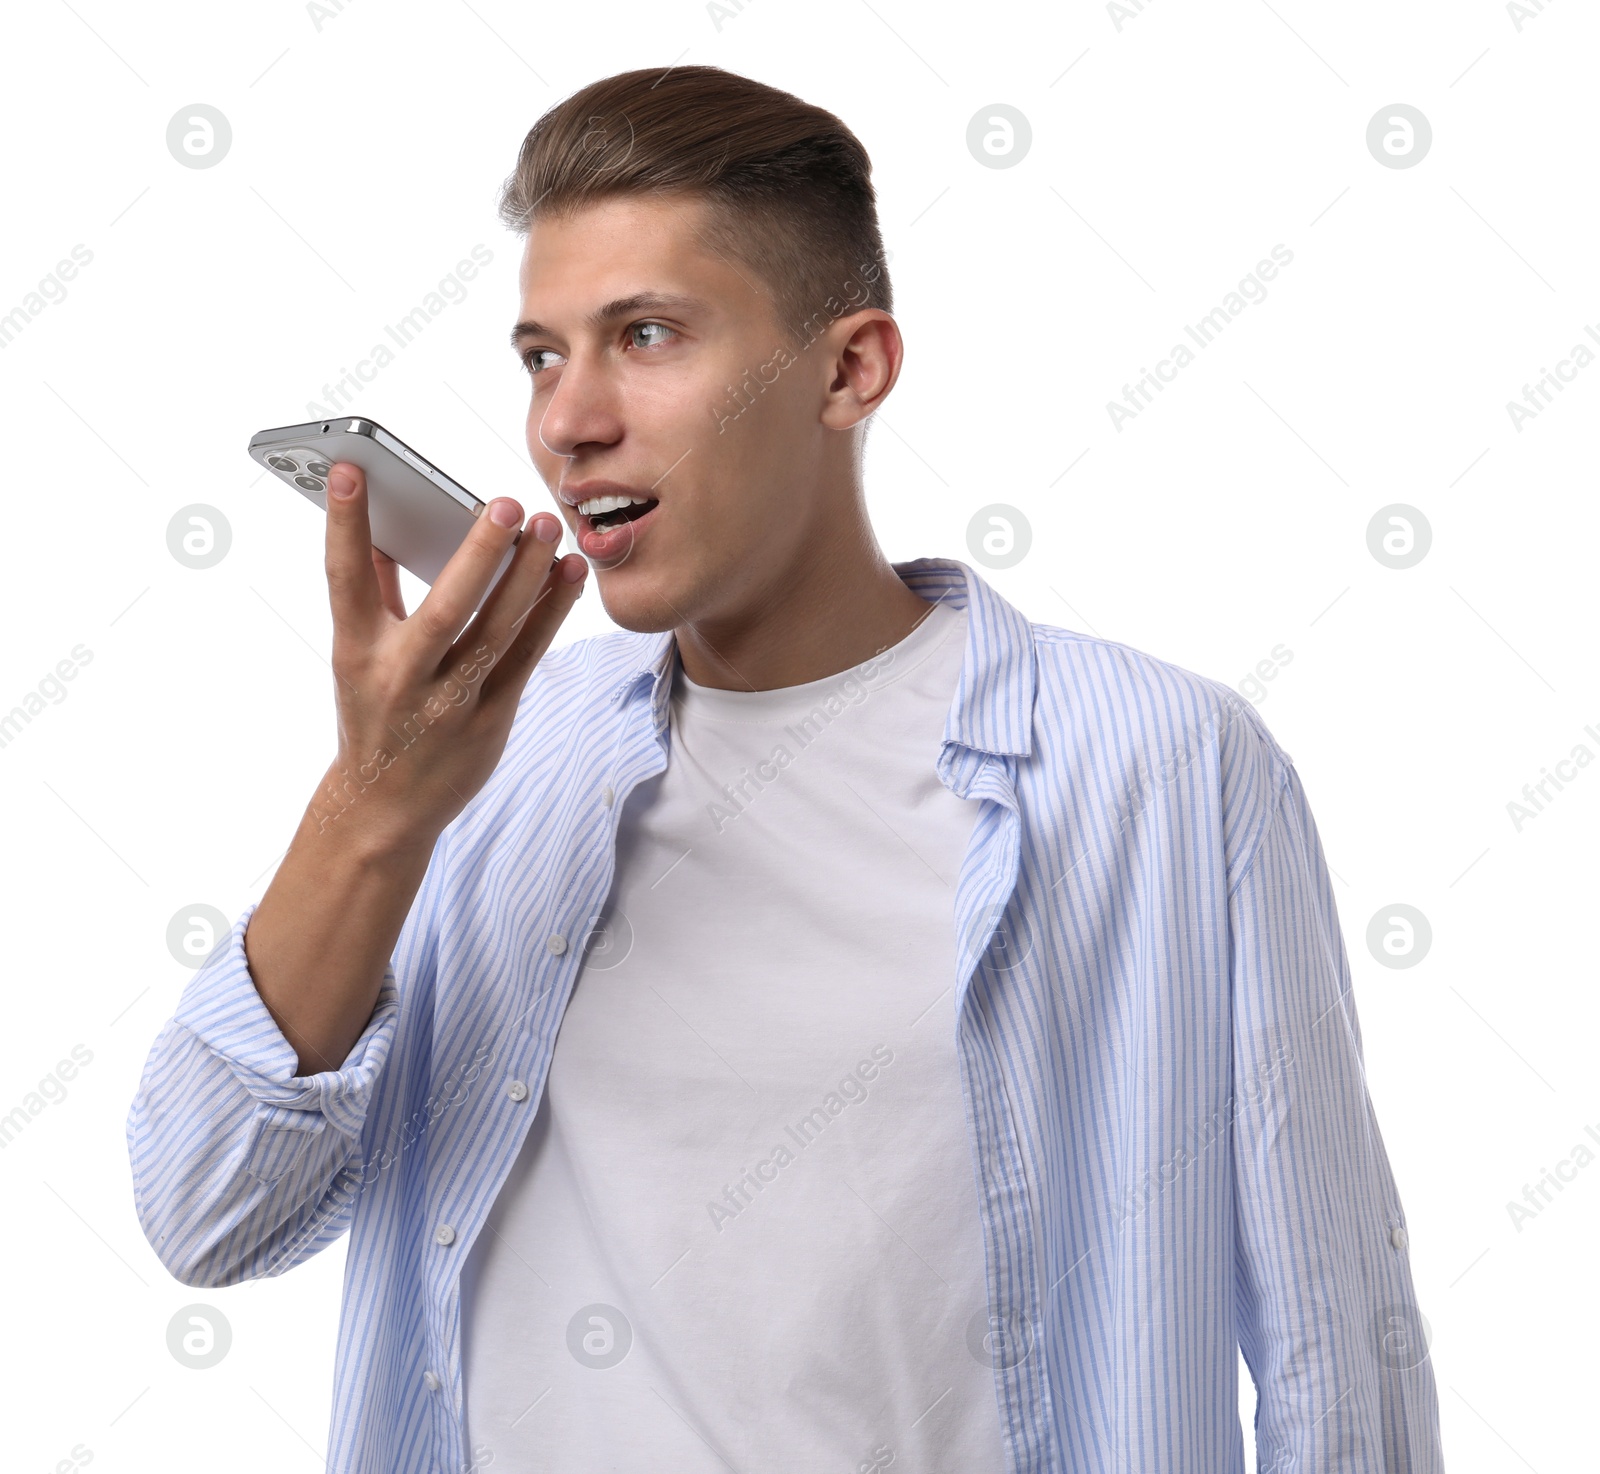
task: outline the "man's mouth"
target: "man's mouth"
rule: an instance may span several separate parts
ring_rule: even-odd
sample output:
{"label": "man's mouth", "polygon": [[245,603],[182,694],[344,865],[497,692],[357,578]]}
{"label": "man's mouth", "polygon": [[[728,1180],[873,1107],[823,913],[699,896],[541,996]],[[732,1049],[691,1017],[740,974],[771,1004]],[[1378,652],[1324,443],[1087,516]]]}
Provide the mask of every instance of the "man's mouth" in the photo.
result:
{"label": "man's mouth", "polygon": [[614,495],[605,495],[588,500],[578,505],[577,510],[581,520],[589,530],[604,532],[628,522],[635,521],[649,513],[658,504],[657,499]]}

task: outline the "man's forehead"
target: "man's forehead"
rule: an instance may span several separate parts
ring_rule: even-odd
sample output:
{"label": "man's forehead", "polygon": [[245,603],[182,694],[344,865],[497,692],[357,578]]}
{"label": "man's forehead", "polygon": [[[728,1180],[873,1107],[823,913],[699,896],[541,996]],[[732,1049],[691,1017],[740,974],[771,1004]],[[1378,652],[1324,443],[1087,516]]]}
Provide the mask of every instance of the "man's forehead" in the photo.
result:
{"label": "man's forehead", "polygon": [[679,197],[625,196],[602,200],[530,225],[519,270],[522,317],[539,325],[559,315],[563,324],[580,320],[593,327],[619,312],[633,310],[718,315],[718,303],[737,311],[749,305],[743,298],[767,296],[746,268],[716,246],[707,232],[700,199]]}
{"label": "man's forehead", "polygon": [[702,202],[694,198],[638,195],[608,197],[546,215],[536,214],[528,225],[523,257],[524,270],[530,262],[568,257],[622,259],[645,252],[655,259],[665,255],[690,257],[710,251]]}

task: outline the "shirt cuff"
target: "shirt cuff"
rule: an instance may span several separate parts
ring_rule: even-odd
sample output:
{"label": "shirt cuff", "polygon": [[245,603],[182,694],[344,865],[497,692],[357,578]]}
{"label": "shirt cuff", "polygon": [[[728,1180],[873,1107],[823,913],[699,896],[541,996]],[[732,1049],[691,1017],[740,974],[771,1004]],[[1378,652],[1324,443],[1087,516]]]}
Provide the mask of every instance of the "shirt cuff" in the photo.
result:
{"label": "shirt cuff", "polygon": [[228,1065],[245,1089],[262,1104],[324,1113],[335,1127],[353,1138],[359,1136],[370,1093],[392,1044],[399,1012],[398,986],[392,960],[387,965],[372,1016],[340,1068],[297,1077],[298,1055],[266,1008],[250,973],[242,939],[257,903],[251,903],[237,919],[230,933],[209,955],[184,990],[173,1018]]}

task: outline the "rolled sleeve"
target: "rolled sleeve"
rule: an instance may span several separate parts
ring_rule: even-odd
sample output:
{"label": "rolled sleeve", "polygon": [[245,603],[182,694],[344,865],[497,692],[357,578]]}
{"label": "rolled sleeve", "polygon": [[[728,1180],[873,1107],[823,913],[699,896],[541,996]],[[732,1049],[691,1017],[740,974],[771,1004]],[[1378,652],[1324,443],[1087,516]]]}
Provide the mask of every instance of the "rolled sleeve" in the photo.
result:
{"label": "rolled sleeve", "polygon": [[1272,798],[1255,846],[1229,888],[1235,1094],[1243,1101],[1232,1126],[1239,1340],[1258,1390],[1257,1457],[1261,1471],[1316,1471],[1320,1474],[1441,1474],[1436,1386],[1408,1261],[1408,1229],[1366,1084],[1359,1023],[1328,869],[1301,779],[1280,750]]}
{"label": "rolled sleeve", "polygon": [[354,1196],[340,1176],[360,1152],[363,1123],[396,1037],[401,999],[393,961],[387,966],[372,1016],[339,1069],[297,1077],[297,1053],[269,1014],[250,974],[242,940],[256,905],[251,905],[196,972],[149,1052],[125,1125],[136,1210],[147,1239],[173,1276],[185,1284],[215,1287],[282,1272],[331,1243],[348,1227]]}
{"label": "rolled sleeve", "polygon": [[358,1139],[374,1085],[389,1052],[398,1020],[399,994],[393,963],[387,964],[373,1014],[340,1068],[303,1077],[295,1074],[298,1055],[268,1011],[249,971],[243,937],[256,907],[253,903],[237,919],[228,938],[211,954],[184,991],[173,1019],[228,1066],[241,1086],[263,1106],[290,1112],[317,1112],[347,1137]]}

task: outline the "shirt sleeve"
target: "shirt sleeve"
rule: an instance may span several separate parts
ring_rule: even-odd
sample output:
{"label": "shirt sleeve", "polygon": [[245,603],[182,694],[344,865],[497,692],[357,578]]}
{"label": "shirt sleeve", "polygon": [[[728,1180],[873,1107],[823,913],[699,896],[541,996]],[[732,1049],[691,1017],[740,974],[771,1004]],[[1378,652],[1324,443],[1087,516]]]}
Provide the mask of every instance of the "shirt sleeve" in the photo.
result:
{"label": "shirt sleeve", "polygon": [[137,1216],[148,1241],[170,1273],[182,1284],[212,1288],[282,1273],[334,1242],[349,1226],[361,1173],[355,1166],[369,1106],[397,1038],[402,987],[429,981],[436,953],[431,896],[438,879],[432,863],[385,971],[372,1015],[339,1069],[297,1077],[298,1057],[262,1001],[248,967],[243,938],[256,905],[249,906],[187,984],[174,1014],[160,1030],[150,1050],[125,1124]]}
{"label": "shirt sleeve", "polygon": [[1274,796],[1257,842],[1230,887],[1231,984],[1233,997],[1234,1155],[1237,1311],[1240,1346],[1257,1386],[1257,1462],[1262,1474],[1443,1474],[1435,1379],[1411,1277],[1406,1222],[1366,1085],[1361,1037],[1329,872],[1301,780],[1288,757],[1276,748]]}

